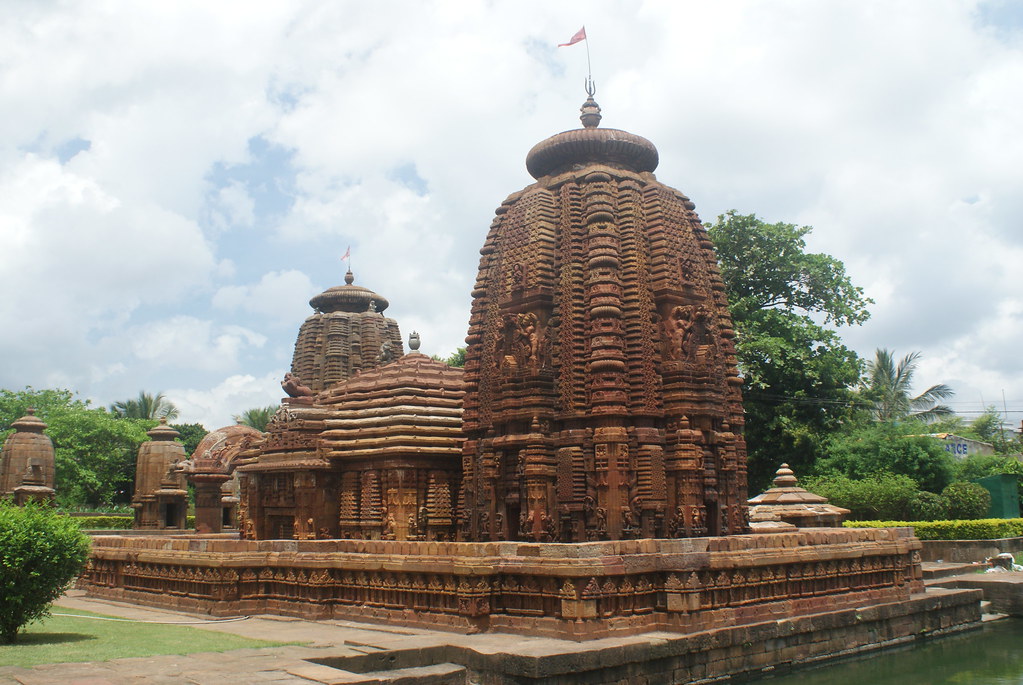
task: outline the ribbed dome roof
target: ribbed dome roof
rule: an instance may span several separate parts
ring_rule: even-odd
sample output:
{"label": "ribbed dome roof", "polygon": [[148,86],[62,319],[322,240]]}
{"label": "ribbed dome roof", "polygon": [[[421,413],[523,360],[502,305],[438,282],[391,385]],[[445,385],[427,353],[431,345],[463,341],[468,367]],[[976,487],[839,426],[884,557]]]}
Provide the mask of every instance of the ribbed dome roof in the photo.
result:
{"label": "ribbed dome roof", "polygon": [[536,179],[581,165],[595,163],[624,168],[637,172],[651,172],[655,170],[659,161],[657,149],[650,141],[640,136],[617,129],[599,129],[600,109],[590,96],[581,108],[583,128],[559,133],[535,145],[526,156],[527,171]]}
{"label": "ribbed dome roof", "polygon": [[377,312],[383,312],[389,305],[388,299],[366,288],[354,285],[354,274],[349,270],[345,276],[345,285],[332,287],[313,297],[308,303],[316,310],[326,313],[335,312],[345,312],[360,313],[369,310],[371,302]]}

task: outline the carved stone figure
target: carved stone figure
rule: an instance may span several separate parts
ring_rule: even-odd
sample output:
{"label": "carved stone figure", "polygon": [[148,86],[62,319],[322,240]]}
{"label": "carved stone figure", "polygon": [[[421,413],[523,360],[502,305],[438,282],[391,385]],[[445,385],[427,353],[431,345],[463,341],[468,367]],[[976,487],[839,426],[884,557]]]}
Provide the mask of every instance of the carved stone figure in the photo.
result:
{"label": "carved stone figure", "polygon": [[301,379],[290,372],[286,372],[281,385],[285,392],[291,397],[300,397],[311,396],[315,394],[313,390],[302,383]]}

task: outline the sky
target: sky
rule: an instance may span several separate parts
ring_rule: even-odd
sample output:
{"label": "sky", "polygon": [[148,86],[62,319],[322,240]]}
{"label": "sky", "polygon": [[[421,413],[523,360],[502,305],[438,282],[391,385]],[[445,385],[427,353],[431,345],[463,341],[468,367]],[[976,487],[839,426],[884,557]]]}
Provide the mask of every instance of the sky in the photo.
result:
{"label": "sky", "polygon": [[[729,210],[812,227],[807,249],[842,259],[852,280],[875,300],[868,323],[839,330],[846,344],[868,359],[876,348],[922,353],[914,388],[945,382],[958,392],[950,404],[968,417],[993,404],[1016,426],[1023,415],[1023,4],[1009,0],[622,1],[479,0],[288,2],[241,1],[150,3],[129,1],[49,2],[10,0],[0,4],[0,388],[71,388],[101,407],[146,392],[162,392],[181,409],[179,420],[217,429],[248,408],[276,403],[310,296],[343,282],[347,248],[357,283],[386,296],[404,335],[419,331],[424,353],[446,356],[463,344],[481,245],[500,201],[532,182],[523,162],[533,144],[578,124],[589,55],[605,125],[648,137],[660,151],[657,179],[691,196],[704,222]],[[590,40],[559,49],[584,24]]]}

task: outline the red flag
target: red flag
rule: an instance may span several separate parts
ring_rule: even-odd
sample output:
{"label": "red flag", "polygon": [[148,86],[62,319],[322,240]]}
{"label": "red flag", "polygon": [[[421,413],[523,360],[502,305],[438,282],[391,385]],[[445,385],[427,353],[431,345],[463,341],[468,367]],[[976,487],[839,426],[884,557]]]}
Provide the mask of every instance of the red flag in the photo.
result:
{"label": "red flag", "polygon": [[574,34],[568,42],[564,43],[558,45],[558,47],[570,46],[587,39],[585,28],[584,25],[579,31]]}
{"label": "red flag", "polygon": [[344,261],[345,260],[349,260],[350,258],[350,245],[346,250],[345,254],[340,258]]}

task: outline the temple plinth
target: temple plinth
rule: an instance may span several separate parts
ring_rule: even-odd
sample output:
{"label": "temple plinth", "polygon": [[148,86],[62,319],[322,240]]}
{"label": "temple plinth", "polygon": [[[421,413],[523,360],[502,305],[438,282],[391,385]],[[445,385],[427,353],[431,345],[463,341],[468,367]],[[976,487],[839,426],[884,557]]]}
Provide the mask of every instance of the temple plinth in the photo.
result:
{"label": "temple plinth", "polygon": [[632,538],[712,536],[747,531],[745,444],[742,437],[743,416],[731,321],[713,246],[688,197],[656,181],[657,150],[648,140],[623,131],[598,128],[599,108],[591,97],[582,108],[584,128],[560,133],[536,145],[527,156],[527,168],[537,182],[508,198],[498,209],[482,249],[467,338],[462,537],[474,540],[584,541]]}

